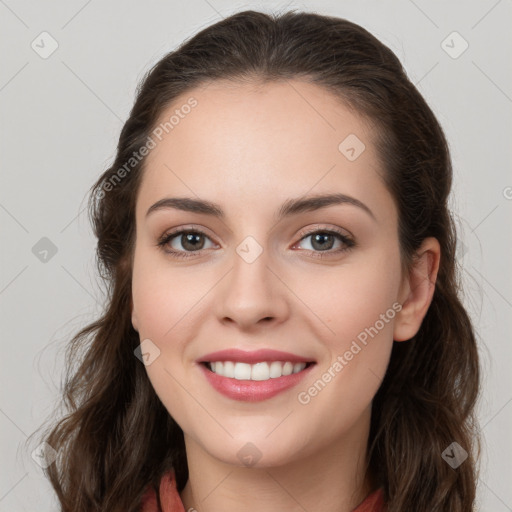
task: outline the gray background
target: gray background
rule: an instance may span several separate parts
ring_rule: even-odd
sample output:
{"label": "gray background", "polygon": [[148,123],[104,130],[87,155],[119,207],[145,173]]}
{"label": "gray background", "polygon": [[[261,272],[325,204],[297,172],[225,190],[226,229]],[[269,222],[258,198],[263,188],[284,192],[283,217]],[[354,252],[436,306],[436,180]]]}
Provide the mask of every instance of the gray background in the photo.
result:
{"label": "gray background", "polygon": [[[135,86],[146,70],[166,53],[203,27],[244,8],[269,11],[297,8],[346,18],[364,26],[395,52],[443,125],[451,146],[455,175],[452,203],[464,244],[459,252],[465,286],[465,303],[479,331],[485,382],[479,412],[484,439],[479,497],[480,509],[496,512],[512,510],[512,438],[511,333],[512,321],[511,245],[512,177],[510,170],[512,133],[511,0],[453,1],[407,1],[229,2],[225,0],[156,1],[140,2],[84,0],[45,2],[0,0],[0,36],[2,44],[2,65],[0,69],[0,103],[2,168],[0,194],[0,221],[2,231],[0,293],[2,348],[0,383],[0,422],[1,440],[0,511],[57,510],[55,499],[39,465],[30,456],[35,444],[26,445],[28,437],[39,427],[57,403],[63,372],[63,348],[74,333],[99,314],[103,295],[94,268],[94,241],[84,207],[87,190],[100,173],[112,162],[119,133],[133,102]],[[39,35],[45,30],[59,43],[56,52],[44,59],[30,46],[39,44],[39,52],[50,49],[50,38]],[[48,244],[47,237],[58,252],[42,252]]]}

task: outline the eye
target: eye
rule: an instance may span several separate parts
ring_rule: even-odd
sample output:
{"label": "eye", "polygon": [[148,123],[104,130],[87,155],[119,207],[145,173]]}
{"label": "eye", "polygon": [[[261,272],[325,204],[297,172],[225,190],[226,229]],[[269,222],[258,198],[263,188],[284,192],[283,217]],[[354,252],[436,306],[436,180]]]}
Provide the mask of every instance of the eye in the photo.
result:
{"label": "eye", "polygon": [[[350,237],[340,231],[333,229],[317,229],[302,234],[302,238],[292,248],[296,247],[306,240],[311,238],[310,244],[313,249],[306,249],[314,257],[319,258],[323,258],[336,255],[347,251],[356,245],[355,241]],[[158,241],[157,246],[166,253],[179,258],[186,258],[191,257],[205,249],[205,240],[212,241],[204,232],[198,229],[181,229],[169,233],[165,233]],[[339,247],[335,250],[331,250],[337,240]]]}
{"label": "eye", "polygon": [[[309,244],[313,249],[306,249],[311,252],[313,257],[321,258],[338,254],[347,251],[356,245],[353,239],[340,231],[332,229],[315,229],[317,230],[307,232],[294,247],[295,247],[304,241],[311,238],[311,242]],[[336,241],[340,242],[337,250],[331,250]]]}
{"label": "eye", "polygon": [[[180,230],[169,233],[165,233],[159,240],[157,245],[164,251],[178,257],[186,258],[191,256],[194,254],[186,254],[202,251],[205,247],[205,239],[210,240],[211,241],[207,235],[201,231],[196,229],[182,229]],[[179,249],[180,244],[184,250]]]}

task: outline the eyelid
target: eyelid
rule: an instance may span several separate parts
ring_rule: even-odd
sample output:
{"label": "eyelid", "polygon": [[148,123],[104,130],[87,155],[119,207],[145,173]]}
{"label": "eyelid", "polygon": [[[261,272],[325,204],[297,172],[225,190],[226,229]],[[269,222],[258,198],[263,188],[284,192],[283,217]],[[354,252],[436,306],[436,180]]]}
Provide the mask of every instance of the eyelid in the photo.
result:
{"label": "eyelid", "polygon": [[305,228],[300,231],[298,236],[302,238],[308,235],[315,233],[319,231],[326,232],[334,232],[338,234],[342,235],[347,238],[354,239],[354,237],[351,232],[344,228],[337,227],[331,226],[333,227],[317,224],[313,226],[315,227]]}
{"label": "eyelid", "polygon": [[[349,238],[355,238],[350,231],[344,228],[327,226],[319,224],[316,224],[312,227],[308,227],[301,229],[298,235],[300,241],[303,237],[321,230],[326,232],[331,231],[341,234]],[[188,224],[167,230],[161,235],[160,239],[188,230],[192,231],[196,231],[211,238],[208,229],[196,224]]]}
{"label": "eyelid", "polygon": [[158,238],[161,239],[186,231],[185,232],[191,231],[189,232],[197,232],[206,236],[207,236],[211,239],[213,236],[208,229],[196,224],[188,224],[184,225],[164,231],[164,233]]}

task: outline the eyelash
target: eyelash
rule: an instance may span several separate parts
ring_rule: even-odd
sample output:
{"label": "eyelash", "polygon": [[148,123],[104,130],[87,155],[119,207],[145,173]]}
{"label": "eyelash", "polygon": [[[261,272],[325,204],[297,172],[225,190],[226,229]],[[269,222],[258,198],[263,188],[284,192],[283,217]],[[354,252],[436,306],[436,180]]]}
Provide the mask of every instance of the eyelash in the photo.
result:
{"label": "eyelash", "polygon": [[[317,234],[321,234],[336,235],[341,242],[346,246],[342,248],[334,251],[313,251],[309,250],[311,256],[316,258],[321,259],[348,251],[357,245],[355,241],[340,231],[333,229],[317,229],[302,233],[298,243],[312,235]],[[182,229],[180,230],[166,233],[158,239],[157,246],[164,252],[178,258],[187,258],[192,257],[196,254],[202,251],[178,251],[166,249],[165,246],[174,238],[183,234],[194,234],[203,235],[208,238],[210,238],[203,231],[196,229]]]}

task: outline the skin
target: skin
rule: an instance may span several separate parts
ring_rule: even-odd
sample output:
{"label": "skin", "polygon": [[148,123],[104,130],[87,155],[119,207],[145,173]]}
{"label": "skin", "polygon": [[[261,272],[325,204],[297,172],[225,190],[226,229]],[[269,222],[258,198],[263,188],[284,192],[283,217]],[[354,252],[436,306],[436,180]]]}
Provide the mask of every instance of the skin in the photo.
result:
{"label": "skin", "polygon": [[[164,121],[192,95],[199,104],[149,153],[136,204],[136,240],[133,257],[132,323],[142,340],[150,339],[161,353],[146,369],[157,396],[184,431],[190,479],[181,494],[186,510],[211,511],[296,510],[351,511],[375,488],[372,476],[365,468],[372,400],[385,373],[394,341],[408,341],[417,331],[432,299],[439,262],[439,244],[433,238],[425,239],[413,268],[403,272],[400,261],[396,206],[382,179],[384,170],[374,147],[372,127],[328,92],[313,84],[297,81],[239,85],[222,81],[194,89],[176,100],[161,116]],[[208,384],[195,361],[206,353],[227,348],[249,350],[272,348],[305,356],[317,362],[312,372],[295,387],[262,402],[238,402],[221,395]],[[308,404],[298,402],[298,392],[305,391],[327,371],[364,329],[374,325],[396,303],[403,307]],[[335,192],[346,194],[364,203],[375,216],[349,203],[298,214],[276,223],[274,215],[286,199]],[[146,214],[151,205],[163,198],[186,196],[204,199],[220,204],[226,215],[225,220],[169,208]],[[166,247],[193,255],[187,259],[176,258],[157,247],[158,238],[172,229],[191,226],[206,233],[194,253],[179,234]],[[345,245],[335,237],[320,247],[303,231],[339,229],[357,243],[347,251],[335,252]],[[352,162],[337,147],[349,134],[356,134],[367,148]],[[254,238],[264,252],[250,264],[235,251],[248,235]],[[250,441],[261,457],[249,468],[236,453]],[[325,259],[314,258],[313,254],[330,253]]]}

